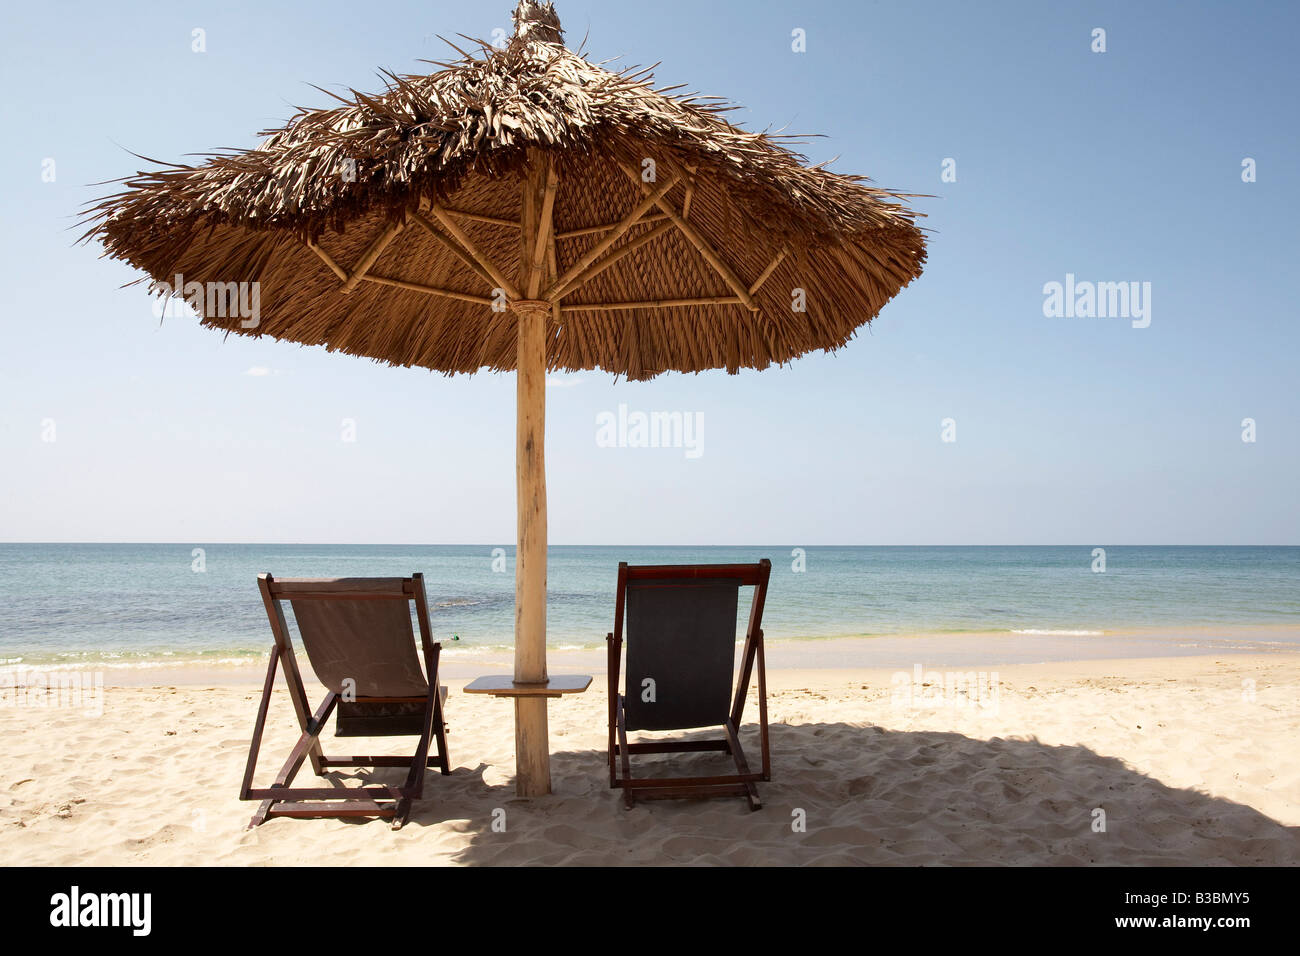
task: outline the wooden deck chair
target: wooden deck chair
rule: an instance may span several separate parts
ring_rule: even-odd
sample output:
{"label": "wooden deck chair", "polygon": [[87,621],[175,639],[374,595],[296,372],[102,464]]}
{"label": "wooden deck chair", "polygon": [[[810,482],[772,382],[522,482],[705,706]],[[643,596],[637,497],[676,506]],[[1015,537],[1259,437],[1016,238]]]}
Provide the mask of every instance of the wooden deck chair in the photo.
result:
{"label": "wooden deck chair", "polygon": [[[761,807],[755,782],[771,780],[762,617],[771,565],[766,558],[757,564],[652,566],[619,565],[614,630],[608,637],[609,721],[608,743],[610,787],[622,787],[627,808],[641,799],[686,797],[745,796],[752,811]],[[719,751],[732,755],[738,773],[726,776],[658,778],[632,776],[630,754]],[[761,771],[752,773],[737,736],[754,668],[757,668]],[[628,742],[628,731],[684,730],[720,726],[724,735],[717,739]],[[739,675],[732,690],[739,587],[754,586]],[[627,642],[626,695],[618,692],[623,643]]]}
{"label": "wooden deck chair", "polygon": [[[407,821],[412,800],[422,797],[425,769],[438,766],[444,775],[450,773],[444,716],[447,688],[438,684],[440,644],[432,643],[423,575],[402,578],[282,579],[263,573],[258,578],[274,641],[239,799],[263,801],[249,824],[251,829],[271,817],[389,817],[395,830]],[[281,663],[302,734],[270,788],[254,788],[252,784],[277,669]],[[409,767],[403,786],[367,786],[356,788],[291,788],[292,780],[306,760],[319,777],[330,767]],[[418,736],[412,756],[325,756],[319,738],[332,712],[337,711],[335,736]],[[290,601],[310,666],[329,693],[315,712],[311,712],[281,602]],[[424,662],[423,673],[416,654],[410,607],[414,602]],[[430,741],[436,742],[437,756],[429,756]]]}

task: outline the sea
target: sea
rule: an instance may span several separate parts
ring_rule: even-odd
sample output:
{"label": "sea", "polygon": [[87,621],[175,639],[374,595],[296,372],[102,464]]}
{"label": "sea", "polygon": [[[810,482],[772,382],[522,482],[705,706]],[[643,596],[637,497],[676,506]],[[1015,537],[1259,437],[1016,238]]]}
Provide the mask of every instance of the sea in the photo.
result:
{"label": "sea", "polygon": [[[787,660],[815,641],[823,648],[851,638],[861,642],[943,636],[976,644],[995,640],[1000,648],[1033,647],[1048,641],[1122,648],[1128,640],[1160,651],[1196,647],[1244,650],[1300,648],[1300,547],[1041,546],[975,547],[771,546],[755,547],[552,546],[548,558],[548,647],[557,651],[601,648],[613,624],[617,564],[730,563],[770,559],[773,567],[763,624],[767,642],[784,646]],[[450,659],[508,650],[513,643],[514,548],[505,545],[121,544],[0,544],[0,667],[100,669],[240,665],[265,660],[272,639],[256,580],[259,571],[282,577],[402,576],[424,573],[434,635]]]}

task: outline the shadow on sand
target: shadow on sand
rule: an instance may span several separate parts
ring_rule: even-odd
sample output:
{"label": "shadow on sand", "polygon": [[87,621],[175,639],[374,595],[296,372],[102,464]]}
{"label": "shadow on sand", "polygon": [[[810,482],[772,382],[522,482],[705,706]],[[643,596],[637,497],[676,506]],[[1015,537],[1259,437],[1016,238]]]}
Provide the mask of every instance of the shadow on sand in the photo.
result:
{"label": "shadow on sand", "polygon": [[[561,751],[552,755],[553,796],[532,801],[515,798],[513,784],[490,786],[485,781],[486,763],[427,778],[425,798],[412,809],[411,829],[453,821],[472,832],[471,844],[455,857],[464,864],[815,864],[1294,865],[1300,862],[1300,828],[1289,828],[1248,806],[1189,789],[1174,788],[1083,746],[1048,746],[1033,740],[977,739],[946,732],[901,732],[841,723],[772,725],[773,781],[759,786],[763,809],[751,813],[742,798],[654,801],[625,810],[620,792],[609,788],[604,751]],[[670,761],[671,773],[684,775],[731,769],[730,758],[718,753],[644,758],[632,769]],[[756,753],[755,731],[749,727],[742,740],[753,760]],[[801,817],[807,824],[803,833],[793,827]]]}

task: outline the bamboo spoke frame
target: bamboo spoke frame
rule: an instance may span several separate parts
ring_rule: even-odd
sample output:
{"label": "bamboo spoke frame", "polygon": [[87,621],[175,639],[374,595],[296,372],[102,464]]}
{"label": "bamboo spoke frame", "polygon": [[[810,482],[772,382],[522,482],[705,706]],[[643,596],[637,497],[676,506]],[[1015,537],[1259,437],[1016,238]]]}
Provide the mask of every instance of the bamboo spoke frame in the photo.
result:
{"label": "bamboo spoke frame", "polygon": [[[446,207],[427,199],[379,232],[350,273],[316,242],[304,238],[304,243],[341,280],[344,295],[365,282],[488,306],[499,304],[498,289],[509,302],[538,300],[548,303],[554,321],[566,312],[618,311],[740,305],[755,313],[759,311],[753,297],[789,254],[783,246],[753,283],[746,287],[733,268],[688,219],[696,187],[696,167],[685,167],[682,172],[672,172],[657,186],[645,182],[633,168],[619,163],[620,168],[640,190],[643,198],[620,221],[560,231],[554,230],[554,212],[559,182],[553,162],[547,158],[543,180],[533,185],[524,200],[521,220]],[[560,301],[626,257],[676,228],[732,291],[732,296],[701,296],[632,301],[564,304]],[[492,297],[371,273],[373,265],[410,223],[453,254],[494,292]],[[521,230],[520,280],[528,285],[522,289],[466,234],[457,219]],[[560,275],[556,241],[604,234]],[[686,187],[680,212],[665,197],[679,182]],[[624,243],[618,244],[635,226],[651,224],[655,227]],[[542,290],[543,275],[549,284]]]}
{"label": "bamboo spoke frame", "polygon": [[[608,223],[597,225],[577,228],[556,233],[556,238],[563,240],[607,232],[617,227],[619,223]],[[668,219],[667,215],[663,213],[652,213],[641,218],[640,222],[645,223],[659,222]]]}
{"label": "bamboo spoke frame", "polygon": [[[733,290],[747,308],[754,312],[758,311],[747,288],[740,281],[733,270],[697,229],[667,203],[662,194],[656,191],[654,201],[686,237],[709,264]],[[649,198],[650,194],[649,187],[634,170],[625,165],[621,165],[624,172]]]}
{"label": "bamboo spoke frame", "polygon": [[577,278],[604,253],[609,249],[640,220],[641,216],[663,197],[677,182],[679,177],[675,175],[669,177],[667,181],[651,192],[637,205],[601,240],[585,253],[559,278],[547,290],[544,297],[550,300],[558,299],[566,292],[575,287]]}

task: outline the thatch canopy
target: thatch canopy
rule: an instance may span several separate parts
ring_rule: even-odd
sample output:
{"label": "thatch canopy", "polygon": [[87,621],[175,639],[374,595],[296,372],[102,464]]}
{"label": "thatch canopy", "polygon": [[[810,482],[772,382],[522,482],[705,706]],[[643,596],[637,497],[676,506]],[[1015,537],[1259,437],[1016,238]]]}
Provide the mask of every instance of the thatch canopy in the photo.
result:
{"label": "thatch canopy", "polygon": [[[864,179],[809,167],[783,140],[732,126],[716,101],[652,88],[648,71],[611,72],[566,49],[551,4],[522,0],[516,12],[516,33],[503,50],[486,45],[430,75],[391,75],[381,95],[352,93],[333,108],[302,111],[253,150],[210,155],[198,165],[168,165],[125,178],[123,191],[91,205],[86,224],[109,256],[129,262],[159,282],[260,282],[260,321],[245,329],[238,317],[204,316],[202,324],[241,334],[266,335],[408,366],[455,372],[516,368],[516,316],[500,299],[540,299],[552,302],[546,361],[551,370],[601,369],[641,380],[667,370],[763,368],[813,350],[839,348],[922,270],[926,244],[902,195],[868,185]],[[537,249],[545,279],[532,295],[515,285],[531,265],[521,237],[528,223],[519,179],[540,167],[553,225]],[[795,289],[802,289],[806,311],[795,310]]]}

